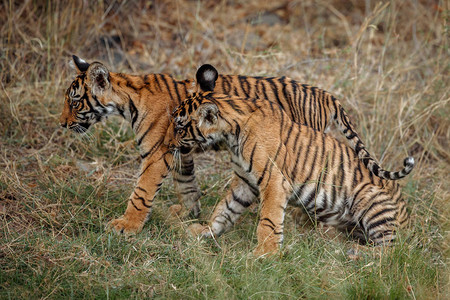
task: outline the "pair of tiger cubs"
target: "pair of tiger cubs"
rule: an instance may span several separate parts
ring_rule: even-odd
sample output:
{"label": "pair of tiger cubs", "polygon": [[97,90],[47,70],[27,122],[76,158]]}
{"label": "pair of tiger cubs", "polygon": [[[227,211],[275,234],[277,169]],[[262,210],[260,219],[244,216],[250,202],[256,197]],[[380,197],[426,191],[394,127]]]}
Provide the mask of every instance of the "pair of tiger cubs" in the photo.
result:
{"label": "pair of tiger cubs", "polygon": [[[255,251],[257,255],[276,252],[283,238],[283,221],[287,203],[299,206],[312,218],[335,226],[361,241],[378,244],[389,243],[394,239],[396,229],[405,224],[408,217],[398,184],[394,181],[410,173],[414,165],[413,157],[405,158],[403,171],[397,172],[385,171],[373,160],[350,122],[346,113],[336,98],[323,90],[283,77],[250,77],[235,75],[219,75],[211,65],[204,65],[197,72],[197,93],[190,95],[189,90],[196,83],[192,80],[178,81],[168,75],[156,74],[137,76],[110,72],[103,64],[96,62],[90,64],[73,55],[73,61],[78,74],[66,92],[64,106],[60,121],[61,125],[83,133],[93,124],[110,115],[119,115],[131,122],[140,151],[142,163],[136,186],[129,200],[125,214],[121,218],[111,221],[110,226],[119,232],[129,234],[140,231],[149,215],[155,195],[174,164],[173,175],[180,200],[192,216],[198,216],[200,207],[198,200],[201,194],[196,183],[192,150],[220,144],[225,146],[231,154],[234,175],[230,190],[217,207],[212,217],[210,227],[203,228],[202,235],[219,235],[231,227],[245,209],[259,197],[261,202],[260,218],[257,230],[258,245]],[[322,133],[333,120],[351,144],[351,148]]]}

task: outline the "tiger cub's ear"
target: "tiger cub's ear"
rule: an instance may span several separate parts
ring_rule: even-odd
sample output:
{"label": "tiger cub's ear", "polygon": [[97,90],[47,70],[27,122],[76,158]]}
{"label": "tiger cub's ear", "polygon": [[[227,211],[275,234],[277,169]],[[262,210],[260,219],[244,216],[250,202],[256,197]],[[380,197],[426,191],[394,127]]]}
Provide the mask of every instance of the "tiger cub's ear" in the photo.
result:
{"label": "tiger cub's ear", "polygon": [[208,64],[203,64],[197,71],[196,76],[196,80],[202,91],[213,91],[215,86],[216,81],[218,77],[218,73],[216,69],[213,66]]}
{"label": "tiger cub's ear", "polygon": [[73,62],[72,60],[70,64],[77,72],[77,74],[80,74],[86,72],[89,67],[90,64],[85,61],[74,55],[72,55]]}
{"label": "tiger cub's ear", "polygon": [[91,88],[94,95],[100,94],[109,89],[111,85],[110,82],[110,77],[109,70],[102,64],[98,62],[93,62],[89,67],[87,71],[87,82],[89,87]]}
{"label": "tiger cub's ear", "polygon": [[197,114],[199,122],[199,126],[205,125],[210,126],[216,124],[217,120],[217,115],[219,110],[216,104],[209,102],[200,105],[197,111]]}

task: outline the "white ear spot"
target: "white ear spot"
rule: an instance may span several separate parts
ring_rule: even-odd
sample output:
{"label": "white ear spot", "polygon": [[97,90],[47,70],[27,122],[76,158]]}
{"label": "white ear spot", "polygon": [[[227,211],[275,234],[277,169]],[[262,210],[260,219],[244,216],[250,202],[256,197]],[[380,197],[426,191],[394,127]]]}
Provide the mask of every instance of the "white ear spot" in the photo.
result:
{"label": "white ear spot", "polygon": [[206,82],[207,81],[215,81],[215,72],[211,70],[206,70],[203,74],[203,76]]}

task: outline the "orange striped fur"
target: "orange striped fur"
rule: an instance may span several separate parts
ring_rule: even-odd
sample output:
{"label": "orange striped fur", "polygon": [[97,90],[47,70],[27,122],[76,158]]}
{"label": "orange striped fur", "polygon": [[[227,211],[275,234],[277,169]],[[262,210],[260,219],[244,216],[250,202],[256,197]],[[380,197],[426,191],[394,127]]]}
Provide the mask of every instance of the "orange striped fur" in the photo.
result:
{"label": "orange striped fur", "polygon": [[[134,131],[142,160],[138,181],[129,199],[125,214],[120,218],[112,221],[111,225],[116,231],[131,234],[141,230],[150,213],[154,198],[160,188],[163,178],[167,176],[171,165],[172,155],[163,143],[170,119],[170,113],[189,95],[189,91],[195,83],[192,79],[179,81],[169,75],[161,74],[133,75],[111,72],[100,62],[89,63],[73,55],[74,65],[78,75],[66,91],[64,105],[59,124],[82,134],[92,125],[111,115],[118,115],[129,121]],[[370,163],[369,155],[339,102],[334,96],[320,89],[306,85],[285,77],[251,77],[236,75],[220,75],[216,80],[215,91],[243,97],[264,98],[279,104],[293,121],[308,125],[322,132],[333,122],[340,128],[360,157]],[[180,166],[174,171],[173,176],[180,201],[192,215],[197,216],[200,211],[199,199],[201,194],[195,179],[194,164],[192,153],[181,153]]]}

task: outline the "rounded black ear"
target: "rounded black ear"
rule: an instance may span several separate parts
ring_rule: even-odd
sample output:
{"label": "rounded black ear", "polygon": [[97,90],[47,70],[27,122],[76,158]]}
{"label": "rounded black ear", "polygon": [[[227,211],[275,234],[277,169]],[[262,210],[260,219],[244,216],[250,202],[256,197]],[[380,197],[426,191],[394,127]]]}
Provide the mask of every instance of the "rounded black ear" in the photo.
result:
{"label": "rounded black ear", "polygon": [[75,69],[76,69],[78,74],[80,74],[86,72],[90,65],[90,64],[85,61],[74,55],[72,55],[73,60]]}
{"label": "rounded black ear", "polygon": [[197,70],[196,77],[197,82],[200,87],[201,90],[206,91],[213,91],[215,86],[216,81],[218,77],[218,73],[216,69],[211,65],[207,64],[204,64]]}

